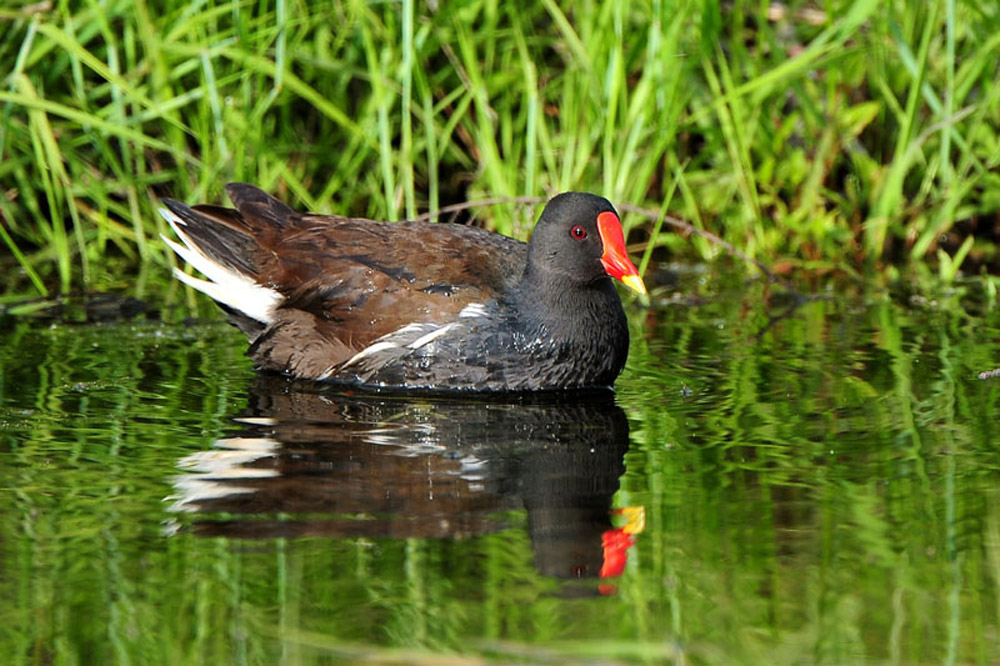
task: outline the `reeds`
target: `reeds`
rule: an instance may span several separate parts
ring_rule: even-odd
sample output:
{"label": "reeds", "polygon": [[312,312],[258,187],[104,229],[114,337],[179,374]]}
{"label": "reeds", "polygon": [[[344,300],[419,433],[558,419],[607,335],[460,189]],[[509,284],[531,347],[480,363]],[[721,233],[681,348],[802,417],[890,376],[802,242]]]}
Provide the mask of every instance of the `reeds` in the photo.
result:
{"label": "reeds", "polygon": [[[167,266],[171,260],[158,240],[157,195],[221,203],[226,181],[250,180],[301,208],[397,220],[454,202],[487,197],[544,196],[572,188],[600,192],[617,203],[663,210],[715,233],[755,259],[805,270],[861,270],[933,259],[946,279],[957,275],[963,261],[992,262],[996,237],[990,219],[1000,207],[1000,12],[988,5],[830,0],[819,7],[737,2],[722,7],[695,1],[498,3],[479,0],[434,3],[178,2],[112,1],[97,3],[44,3],[0,9],[0,242],[12,255],[4,262],[8,294],[108,288],[142,266]],[[698,260],[713,257],[719,248],[657,231],[656,221],[633,214],[625,218],[635,249]],[[523,237],[530,231],[535,211],[512,204],[477,211],[493,229]]]}

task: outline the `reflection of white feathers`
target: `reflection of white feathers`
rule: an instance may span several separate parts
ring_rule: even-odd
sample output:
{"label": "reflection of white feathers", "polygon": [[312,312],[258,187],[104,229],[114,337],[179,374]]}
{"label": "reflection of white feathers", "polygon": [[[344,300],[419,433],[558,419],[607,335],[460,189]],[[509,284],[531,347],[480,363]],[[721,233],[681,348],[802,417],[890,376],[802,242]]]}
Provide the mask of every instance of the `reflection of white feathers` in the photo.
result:
{"label": "reflection of white feathers", "polygon": [[[412,418],[406,426],[373,428],[364,433],[363,440],[372,444],[397,447],[395,454],[408,457],[419,457],[449,452],[449,442],[443,442],[437,427],[433,422],[413,423]],[[451,474],[468,481],[481,481],[487,478],[489,461],[469,453],[457,457],[461,468]],[[482,490],[483,487],[469,487],[474,490]]]}
{"label": "reflection of white feathers", "polygon": [[440,443],[436,426],[432,423],[411,423],[405,426],[374,428],[363,433],[362,437],[363,441],[382,446],[394,446],[400,449],[394,453],[402,456],[413,457],[428,455],[444,451],[446,447]]}
{"label": "reflection of white feathers", "polygon": [[[213,500],[256,493],[257,489],[239,482],[281,477],[281,470],[254,464],[279,455],[283,446],[280,441],[266,437],[234,437],[217,440],[211,450],[195,452],[180,459],[176,466],[184,472],[171,481],[176,492],[165,499],[171,502],[169,510],[173,512],[197,512],[205,509],[204,504]],[[410,458],[448,456],[451,451],[460,464],[459,468],[449,472],[442,470],[435,472],[452,475],[470,482],[469,490],[484,491],[482,481],[489,476],[489,461],[470,453],[459,453],[450,448],[455,442],[445,441],[432,412],[425,415],[412,413],[405,423],[396,424],[391,421],[384,421],[354,435],[362,441],[379,446],[391,447],[386,454]],[[235,420],[250,424],[273,425],[278,421],[265,417],[243,417]],[[176,531],[176,525],[168,531]]]}
{"label": "reflection of white feathers", "polygon": [[482,459],[470,454],[462,457],[460,461],[461,465],[460,477],[470,481],[483,481],[487,476],[487,472],[489,464],[488,460]]}
{"label": "reflection of white feathers", "polygon": [[172,481],[177,493],[166,498],[173,501],[170,511],[197,511],[199,502],[255,492],[252,488],[241,486],[233,482],[242,479],[272,478],[279,475],[278,470],[247,467],[249,463],[271,456],[282,445],[271,438],[245,438],[236,437],[217,440],[215,449],[193,453],[179,460],[177,466],[188,473],[177,477]]}

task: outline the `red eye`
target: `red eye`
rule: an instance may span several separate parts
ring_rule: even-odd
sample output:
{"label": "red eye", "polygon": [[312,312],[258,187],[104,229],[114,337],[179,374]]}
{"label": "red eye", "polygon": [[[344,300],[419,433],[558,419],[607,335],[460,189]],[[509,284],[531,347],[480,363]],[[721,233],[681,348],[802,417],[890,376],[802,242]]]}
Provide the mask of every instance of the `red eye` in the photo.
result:
{"label": "red eye", "polygon": [[583,227],[579,225],[574,225],[571,230],[571,235],[575,238],[581,240],[587,238],[587,231]]}

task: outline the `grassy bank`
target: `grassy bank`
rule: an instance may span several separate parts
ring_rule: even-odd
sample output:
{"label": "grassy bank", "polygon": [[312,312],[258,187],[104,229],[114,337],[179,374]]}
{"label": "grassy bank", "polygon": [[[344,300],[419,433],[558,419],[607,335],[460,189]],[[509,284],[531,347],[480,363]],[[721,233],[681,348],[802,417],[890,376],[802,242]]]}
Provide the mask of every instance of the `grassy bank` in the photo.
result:
{"label": "grassy bank", "polygon": [[[0,13],[0,244],[8,288],[19,293],[128,288],[135,275],[162,274],[171,260],[160,242],[155,196],[219,203],[225,181],[254,181],[300,208],[398,220],[472,198],[549,195],[568,188],[598,191],[616,202],[674,214],[779,270],[860,272],[890,265],[933,266],[947,279],[964,270],[995,269],[1000,185],[1000,8],[952,0],[924,3],[829,0],[822,4],[712,3],[688,1],[537,3],[456,2],[202,2],[109,0],[103,3],[7,3]],[[638,257],[708,259],[720,253],[718,245],[677,235],[647,216],[631,213],[624,218]],[[526,236],[535,214],[531,206],[508,204],[476,210],[476,216],[502,232]]]}

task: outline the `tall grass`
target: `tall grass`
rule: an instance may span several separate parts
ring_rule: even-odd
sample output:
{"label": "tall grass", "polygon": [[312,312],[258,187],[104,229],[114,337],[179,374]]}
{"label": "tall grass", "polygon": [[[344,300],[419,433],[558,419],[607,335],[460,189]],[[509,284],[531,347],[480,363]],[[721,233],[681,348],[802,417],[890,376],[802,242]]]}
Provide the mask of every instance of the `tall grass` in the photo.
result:
{"label": "tall grass", "polygon": [[[9,4],[0,13],[0,241],[12,256],[0,259],[11,292],[114,288],[138,266],[165,266],[171,261],[160,242],[155,196],[221,203],[225,181],[249,180],[302,208],[397,220],[455,202],[488,197],[545,196],[566,189],[596,190],[620,204],[663,210],[713,232],[755,259],[800,269],[865,268],[930,259],[943,262],[942,275],[956,275],[963,261],[994,262],[995,222],[1000,199],[1000,10],[987,3],[828,0],[821,6],[735,2],[727,5],[681,0],[554,3],[440,2],[196,2],[129,0]],[[719,247],[660,232],[657,220],[627,214],[631,242],[647,256],[713,257]],[[536,212],[512,203],[477,212],[493,229],[524,237]]]}

